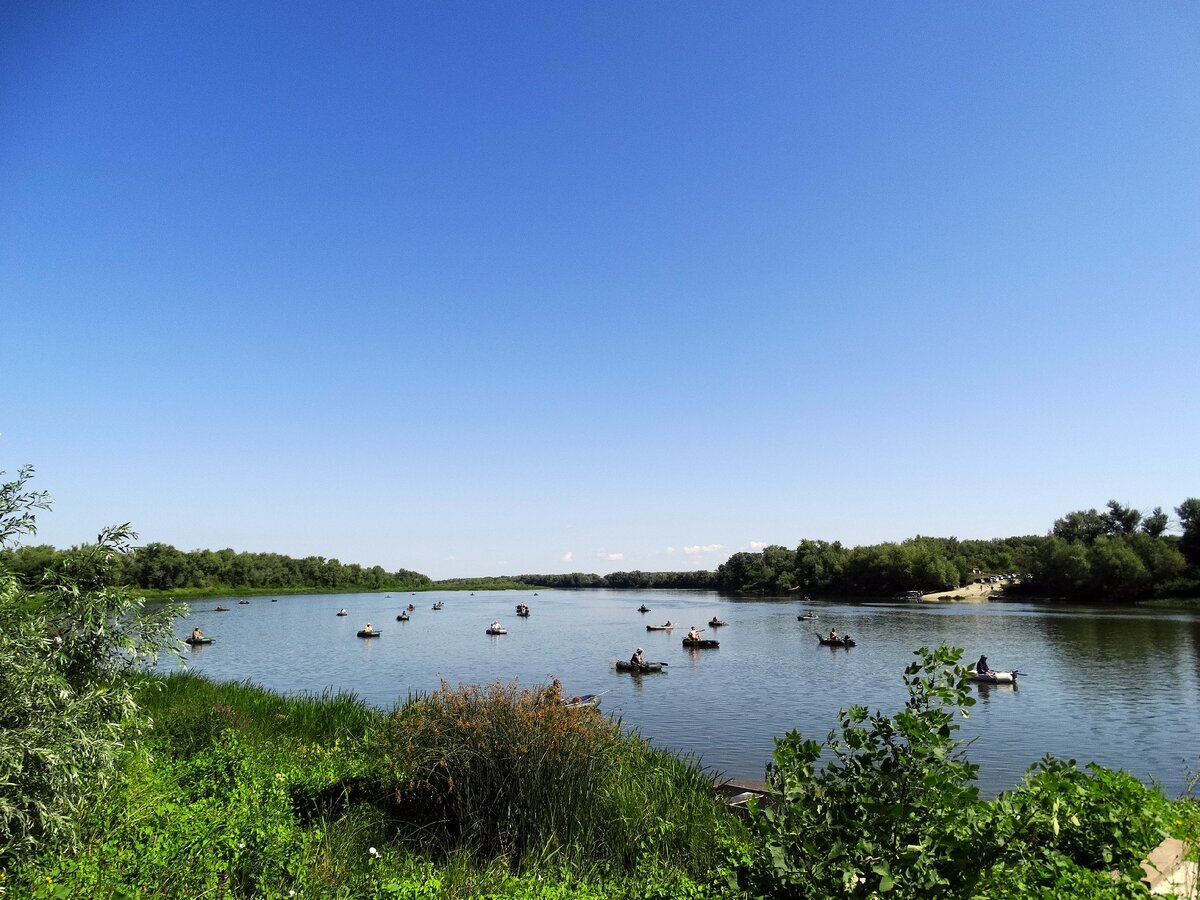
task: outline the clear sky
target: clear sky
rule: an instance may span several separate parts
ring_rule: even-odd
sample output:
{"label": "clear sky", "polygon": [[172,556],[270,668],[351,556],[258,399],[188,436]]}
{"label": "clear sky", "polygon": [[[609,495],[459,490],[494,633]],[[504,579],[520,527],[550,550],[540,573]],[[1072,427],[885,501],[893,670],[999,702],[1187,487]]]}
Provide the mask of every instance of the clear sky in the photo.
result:
{"label": "clear sky", "polygon": [[1115,500],[1144,509],[1200,495],[1200,3],[393,2],[365,3],[8,2],[0,5],[0,469],[31,463],[56,503],[33,540],[62,547],[94,539],[101,526],[130,521],[145,542],[329,557],[445,577],[533,572],[712,569],[737,550],[816,537],[854,545],[925,535],[983,538],[1046,532],[1058,515]]}

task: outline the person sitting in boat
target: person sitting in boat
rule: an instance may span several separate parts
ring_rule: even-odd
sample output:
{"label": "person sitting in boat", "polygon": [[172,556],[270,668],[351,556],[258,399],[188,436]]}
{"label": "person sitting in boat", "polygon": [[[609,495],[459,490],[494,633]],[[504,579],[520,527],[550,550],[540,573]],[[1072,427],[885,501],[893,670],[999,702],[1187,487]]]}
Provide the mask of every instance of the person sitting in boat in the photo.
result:
{"label": "person sitting in boat", "polygon": [[373,633],[373,627],[371,623],[367,622],[363,629],[364,633],[368,634]]}
{"label": "person sitting in boat", "polygon": [[700,641],[700,632],[694,625],[690,627],[687,637],[690,641]]}
{"label": "person sitting in boat", "polygon": [[640,668],[645,668],[646,663],[643,657],[643,649],[638,647],[630,659],[630,665]]}
{"label": "person sitting in boat", "polygon": [[343,616],[347,615],[347,611],[345,608],[341,608],[338,613],[337,615],[339,616]]}
{"label": "person sitting in boat", "polygon": [[206,637],[199,626],[193,628],[191,635],[191,638],[193,641],[202,640]]}
{"label": "person sitting in boat", "polygon": [[975,672],[980,675],[991,674],[993,670],[992,671],[988,665],[986,654],[981,656],[975,665]]}
{"label": "person sitting in boat", "polygon": [[829,641],[839,641],[843,639],[839,636],[835,628],[831,628],[829,634]]}
{"label": "person sitting in boat", "polygon": [[708,624],[715,627],[721,624],[718,618],[714,616]]}

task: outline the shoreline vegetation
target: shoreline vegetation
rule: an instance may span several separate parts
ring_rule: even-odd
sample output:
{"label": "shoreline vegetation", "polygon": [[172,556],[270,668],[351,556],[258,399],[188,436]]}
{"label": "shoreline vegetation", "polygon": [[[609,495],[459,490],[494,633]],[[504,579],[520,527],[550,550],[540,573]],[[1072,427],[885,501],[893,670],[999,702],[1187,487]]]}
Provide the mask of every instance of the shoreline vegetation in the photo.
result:
{"label": "shoreline vegetation", "polygon": [[[1174,799],[1124,773],[1045,756],[1011,792],[983,801],[956,724],[975,702],[960,648],[919,648],[903,674],[908,700],[897,713],[844,708],[824,742],[792,731],[778,738],[765,774],[767,797],[730,811],[699,762],[660,750],[596,710],[562,705],[555,685],[447,685],[381,713],[351,694],[284,697],[248,684],[217,684],[187,673],[154,677],[147,669],[160,654],[182,651],[172,629],[184,606],[172,599],[150,604],[128,580],[136,535],[126,525],[102,530],[95,544],[46,553],[37,578],[13,564],[37,557],[9,546],[19,535],[35,533],[35,511],[48,508],[48,496],[25,487],[33,471],[26,466],[12,482],[0,482],[0,895],[33,899],[178,900],[200,897],[249,898],[680,898],[726,900],[757,898],[1088,898],[1100,900],[1146,896],[1141,861],[1167,837],[1200,845],[1200,810],[1193,778],[1185,795]],[[1092,547],[1158,553],[1181,578],[1194,577],[1191,538],[1200,532],[1200,500],[1174,542],[1144,532],[1100,534],[1070,553],[1087,562]]]}
{"label": "shoreline vegetation", "polygon": [[[280,554],[201,550],[185,552],[160,542],[133,547],[121,555],[110,574],[111,581],[151,599],[181,599],[278,594],[517,590],[542,588],[695,589],[766,596],[891,597],[919,591],[925,599],[981,596],[996,575],[1005,579],[1005,598],[1099,602],[1177,601],[1200,597],[1200,499],[1190,498],[1175,509],[1180,534],[1167,534],[1170,521],[1159,507],[1147,515],[1111,500],[1103,513],[1094,509],[1072,512],[1055,522],[1047,535],[976,540],[919,536],[897,543],[847,547],[836,541],[802,540],[795,549],[778,545],[733,554],[714,571],[523,574],[437,580],[405,568],[393,572],[316,556],[297,559]],[[32,585],[62,566],[69,553],[46,545],[0,547],[0,566]]]}
{"label": "shoreline vegetation", "polygon": [[1130,897],[1142,895],[1140,861],[1167,836],[1194,844],[1200,835],[1200,806],[1192,796],[1171,800],[1123,773],[1047,758],[1029,770],[1022,785],[992,800],[981,800],[972,783],[976,770],[952,737],[956,719],[973,703],[957,649],[920,650],[904,675],[910,700],[890,717],[852,706],[822,744],[793,732],[780,738],[766,776],[767,796],[740,813],[725,805],[712,772],[651,745],[595,710],[564,708],[553,685],[447,685],[381,712],[348,693],[285,697],[248,684],[218,684],[188,673],[123,677],[140,706],[136,735],[115,761],[115,777],[75,812],[70,837],[0,854],[0,882],[12,896],[39,898],[329,897],[334,898],[605,898],[898,897]]}

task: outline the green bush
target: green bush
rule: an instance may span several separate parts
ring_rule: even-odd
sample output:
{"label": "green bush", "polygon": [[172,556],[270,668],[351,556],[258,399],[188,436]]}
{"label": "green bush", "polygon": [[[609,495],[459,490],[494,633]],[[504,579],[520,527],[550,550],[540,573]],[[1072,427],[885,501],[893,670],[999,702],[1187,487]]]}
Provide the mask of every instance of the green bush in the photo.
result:
{"label": "green bush", "polygon": [[[856,706],[840,713],[840,731],[831,732],[824,746],[793,731],[777,741],[767,780],[779,804],[752,809],[752,823],[760,844],[747,874],[752,891],[765,896],[864,897],[886,892],[895,897],[957,896],[973,882],[970,848],[971,821],[979,802],[973,782],[978,768],[966,761],[954,739],[954,716],[972,704],[963,667],[956,665],[962,651],[941,647],[934,651],[922,648],[903,676],[910,696],[904,709],[891,718]],[[816,768],[823,755],[833,757],[823,769]]]}
{"label": "green bush", "polygon": [[[116,778],[123,751],[146,723],[135,703],[136,683],[122,675],[176,643],[171,628],[179,609],[169,604],[150,609],[124,590],[110,587],[111,577],[134,535],[127,526],[103,530],[96,543],[66,553],[60,570],[48,572],[36,586],[25,585],[13,574],[0,569],[0,864],[44,845],[69,847],[76,842],[77,822],[96,794]],[[15,481],[0,484],[0,546],[18,534],[36,531],[33,510],[48,507],[46,495],[24,490],[33,471],[26,466]]]}
{"label": "green bush", "polygon": [[1019,886],[1023,896],[1075,896],[1122,897],[1140,894],[1141,861],[1169,832],[1186,800],[1172,804],[1158,791],[1147,787],[1130,775],[1091,764],[1081,770],[1073,760],[1062,761],[1048,756],[1031,768],[1020,787],[999,797],[990,807],[984,831],[993,841],[989,871],[980,889],[984,895],[998,896]]}

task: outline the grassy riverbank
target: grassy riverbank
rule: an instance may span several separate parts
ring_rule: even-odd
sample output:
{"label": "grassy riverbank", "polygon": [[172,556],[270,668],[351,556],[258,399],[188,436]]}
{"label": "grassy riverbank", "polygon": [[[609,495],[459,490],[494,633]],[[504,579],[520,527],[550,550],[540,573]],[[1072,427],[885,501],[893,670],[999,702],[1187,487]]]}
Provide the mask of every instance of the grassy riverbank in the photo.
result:
{"label": "grassy riverbank", "polygon": [[784,802],[744,820],[722,806],[708,773],[646,743],[595,711],[564,709],[549,688],[497,684],[443,689],[382,714],[349,695],[285,698],[248,685],[214,683],[186,674],[139,681],[141,703],[155,723],[126,754],[121,778],[88,805],[75,845],[7,860],[0,881],[10,896],[35,898],[360,897],[668,898],[821,897],[1130,897],[1139,895],[1137,862],[1167,834],[1194,840],[1200,833],[1200,812],[1191,800],[1170,801],[1126,775],[1049,760],[1032,770],[1025,785],[992,801],[981,801],[971,784],[975,772],[952,739],[953,717],[971,704],[956,651],[927,652],[906,674],[910,703],[892,718],[850,709],[824,746],[795,734],[782,738],[767,778]]}
{"label": "grassy riverbank", "polygon": [[188,674],[147,682],[143,700],[155,723],[139,750],[128,757],[123,783],[99,799],[84,826],[81,851],[39,860],[6,877],[15,896],[165,897],[384,897],[719,896],[701,888],[722,857],[723,841],[744,839],[745,828],[727,815],[699,767],[652,748],[594,710],[563,708],[546,688],[524,691],[510,685],[443,690],[384,716],[349,695],[287,699],[247,685],[215,684]]}

